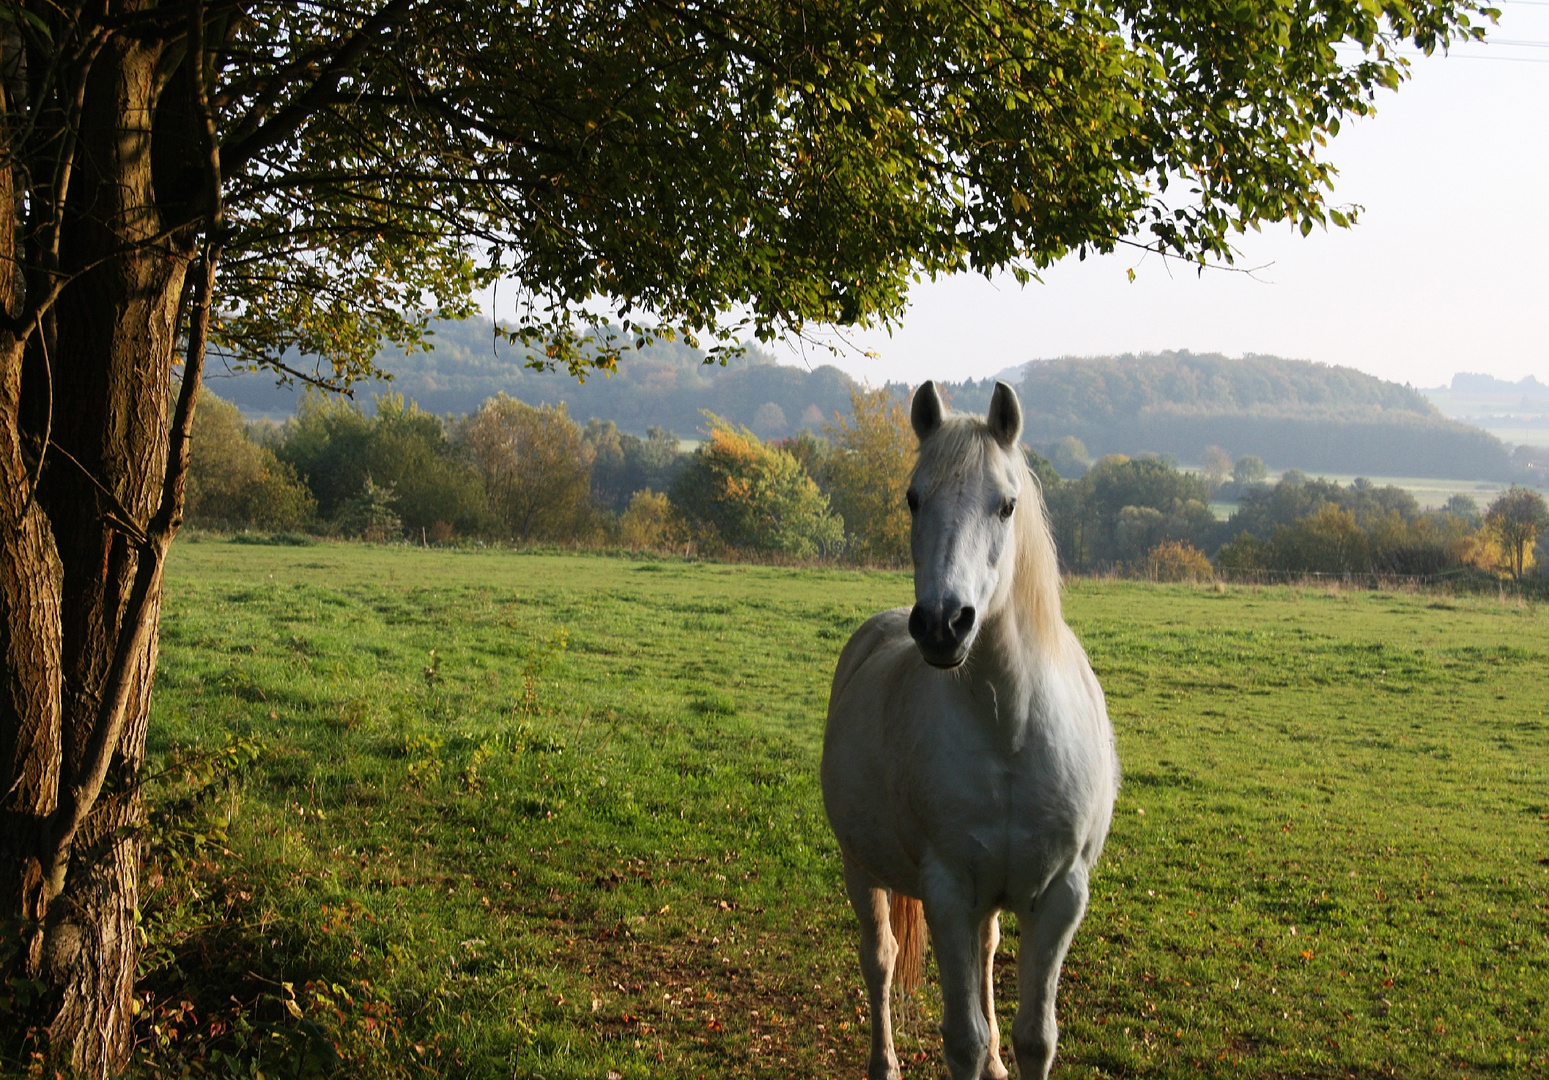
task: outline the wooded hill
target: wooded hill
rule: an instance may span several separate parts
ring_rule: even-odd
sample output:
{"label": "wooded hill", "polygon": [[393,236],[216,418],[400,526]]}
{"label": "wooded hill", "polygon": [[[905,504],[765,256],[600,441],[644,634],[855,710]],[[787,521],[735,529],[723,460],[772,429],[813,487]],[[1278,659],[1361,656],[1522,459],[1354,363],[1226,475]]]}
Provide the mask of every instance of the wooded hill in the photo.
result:
{"label": "wooded hill", "polygon": [[1420,391],[1348,368],[1255,354],[1237,359],[1183,351],[1098,358],[1066,358],[1029,364],[1019,386],[1026,417],[1025,437],[1033,444],[1074,435],[1093,455],[1163,453],[1190,464],[1202,461],[1207,447],[1220,446],[1233,456],[1259,456],[1273,469],[1299,468],[1306,471],[1468,479],[1506,478],[1512,470],[1505,446],[1488,432],[1444,417]]}
{"label": "wooded hill", "polygon": [[[1494,435],[1443,416],[1420,391],[1346,368],[1259,355],[1233,359],[1216,354],[1166,353],[1041,361],[1027,365],[1018,385],[1026,415],[1025,439],[1036,446],[1074,435],[1094,459],[1105,454],[1167,454],[1186,464],[1202,463],[1207,446],[1221,446],[1231,457],[1258,456],[1274,470],[1479,479],[1503,479],[1513,474],[1506,449]],[[642,435],[655,426],[692,439],[705,428],[703,409],[750,428],[763,438],[785,438],[805,429],[816,431],[849,408],[850,378],[833,366],[798,367],[755,349],[725,365],[703,363],[703,352],[665,341],[625,356],[616,375],[596,375],[579,385],[569,375],[526,370],[519,350],[495,338],[487,319],[438,323],[430,352],[384,354],[378,364],[396,375],[392,382],[364,384],[357,399],[369,404],[374,393],[394,391],[435,414],[470,414],[499,391],[534,405],[567,403],[572,417],[611,420],[623,431]],[[217,363],[209,385],[249,415],[282,418],[293,413],[300,392],[294,387],[277,387],[271,374],[247,373],[223,378]],[[954,408],[983,411],[994,379],[943,382]],[[906,399],[910,388],[892,383],[894,394]]]}
{"label": "wooded hill", "polygon": [[[500,391],[533,405],[567,403],[571,414],[583,422],[591,416],[613,421],[621,430],[644,436],[653,425],[692,439],[707,426],[702,409],[748,427],[764,438],[781,438],[831,422],[836,411],[849,412],[850,378],[833,366],[799,367],[777,363],[774,357],[755,348],[725,364],[704,364],[704,353],[676,342],[659,342],[640,352],[627,352],[615,375],[594,374],[582,385],[566,373],[541,373],[523,367],[523,350],[496,339],[488,319],[477,318],[436,323],[431,352],[385,351],[376,362],[395,376],[390,383],[367,383],[356,388],[357,399],[368,406],[374,394],[398,392],[426,411],[440,415],[473,413]],[[267,416],[278,421],[293,414],[301,392],[296,386],[277,387],[273,375],[262,373],[227,374],[217,361],[208,382],[216,394],[235,403],[249,417]],[[290,358],[287,362],[303,371],[312,370],[309,361]]]}

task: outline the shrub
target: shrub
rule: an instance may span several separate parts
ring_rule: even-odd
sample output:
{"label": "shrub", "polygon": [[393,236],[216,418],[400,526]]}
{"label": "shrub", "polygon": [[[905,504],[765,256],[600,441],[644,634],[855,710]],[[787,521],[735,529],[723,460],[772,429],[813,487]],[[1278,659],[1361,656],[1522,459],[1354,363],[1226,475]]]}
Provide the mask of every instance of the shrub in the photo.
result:
{"label": "shrub", "polygon": [[648,488],[633,494],[628,507],[619,519],[620,543],[633,550],[666,548],[673,542],[674,534],[671,505],[666,493],[657,493]]}
{"label": "shrub", "polygon": [[1154,547],[1146,553],[1142,566],[1144,576],[1151,580],[1161,582],[1208,581],[1214,577],[1214,571],[1209,559],[1204,553],[1187,542],[1179,541],[1166,541]]}
{"label": "shrub", "polygon": [[391,485],[377,485],[368,473],[358,495],[342,505],[335,519],[336,526],[343,535],[380,543],[398,538],[403,532],[403,522],[394,510],[395,495]]}
{"label": "shrub", "polygon": [[671,501],[676,513],[707,548],[781,554],[803,559],[840,550],[843,543],[843,523],[831,513],[827,499],[793,456],[765,443],[746,428],[735,427],[710,414],[711,436],[694,454],[672,488]]}

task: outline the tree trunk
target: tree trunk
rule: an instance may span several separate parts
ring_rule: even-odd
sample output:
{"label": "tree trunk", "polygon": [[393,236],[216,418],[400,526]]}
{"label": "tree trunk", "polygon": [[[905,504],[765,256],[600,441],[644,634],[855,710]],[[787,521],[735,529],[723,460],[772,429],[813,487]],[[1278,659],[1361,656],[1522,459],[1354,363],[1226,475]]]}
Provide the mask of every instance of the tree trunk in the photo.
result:
{"label": "tree trunk", "polygon": [[[63,212],[59,270],[73,277],[22,345],[15,334],[0,335],[0,649],[4,665],[0,713],[0,916],[22,927],[12,963],[45,988],[34,1021],[50,1053],[86,1077],[117,1075],[129,1065],[143,812],[137,782],[144,751],[161,593],[160,548],[146,542],[147,530],[162,501],[180,298],[192,251],[187,238],[167,238],[155,200],[151,151],[152,118],[165,73],[157,73],[161,44],[115,36],[94,62],[80,118],[81,141]],[[0,301],[14,317],[46,281],[17,281],[9,251],[0,251]],[[37,242],[8,190],[0,192],[0,246]],[[99,742],[107,754],[107,775],[99,787],[90,781]],[[147,619],[149,633],[125,634],[125,619]],[[110,686],[127,687],[125,707],[115,711]],[[46,264],[46,253],[28,252],[30,265]]]}

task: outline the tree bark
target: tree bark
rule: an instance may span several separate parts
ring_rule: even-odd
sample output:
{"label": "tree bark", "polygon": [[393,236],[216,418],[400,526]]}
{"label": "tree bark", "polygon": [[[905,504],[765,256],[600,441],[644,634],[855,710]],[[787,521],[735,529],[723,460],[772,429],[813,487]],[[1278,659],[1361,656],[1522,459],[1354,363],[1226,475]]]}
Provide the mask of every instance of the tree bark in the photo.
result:
{"label": "tree bark", "polygon": [[[164,502],[171,387],[184,282],[193,251],[189,236],[169,236],[153,183],[152,118],[168,77],[158,70],[163,44],[117,35],[95,59],[83,101],[78,152],[62,213],[58,269],[70,281],[28,334],[0,334],[0,647],[5,677],[0,697],[0,915],[22,928],[14,963],[45,988],[34,1022],[52,1056],[86,1077],[118,1075],[129,1066],[143,811],[138,785],[157,650],[163,544],[147,532]],[[13,318],[49,284],[45,278],[18,280],[9,252],[0,249],[0,301]],[[6,189],[0,192],[0,246],[43,244]],[[48,250],[26,251],[29,266],[47,265]]]}

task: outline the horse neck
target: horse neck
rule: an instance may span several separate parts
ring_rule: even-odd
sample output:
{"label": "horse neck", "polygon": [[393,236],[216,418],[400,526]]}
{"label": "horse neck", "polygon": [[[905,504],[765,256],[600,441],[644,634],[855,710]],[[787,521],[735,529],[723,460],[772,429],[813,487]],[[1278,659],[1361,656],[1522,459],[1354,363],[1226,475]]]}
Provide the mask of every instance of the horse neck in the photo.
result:
{"label": "horse neck", "polygon": [[1060,610],[1058,569],[1051,541],[1041,522],[1041,506],[1028,510],[1040,516],[1019,523],[1017,556],[1012,567],[1012,576],[1003,585],[980,633],[984,662],[976,667],[975,675],[992,683],[998,700],[1022,717],[1031,709],[1039,674],[1051,662],[1058,662],[1066,647],[1068,635]]}

